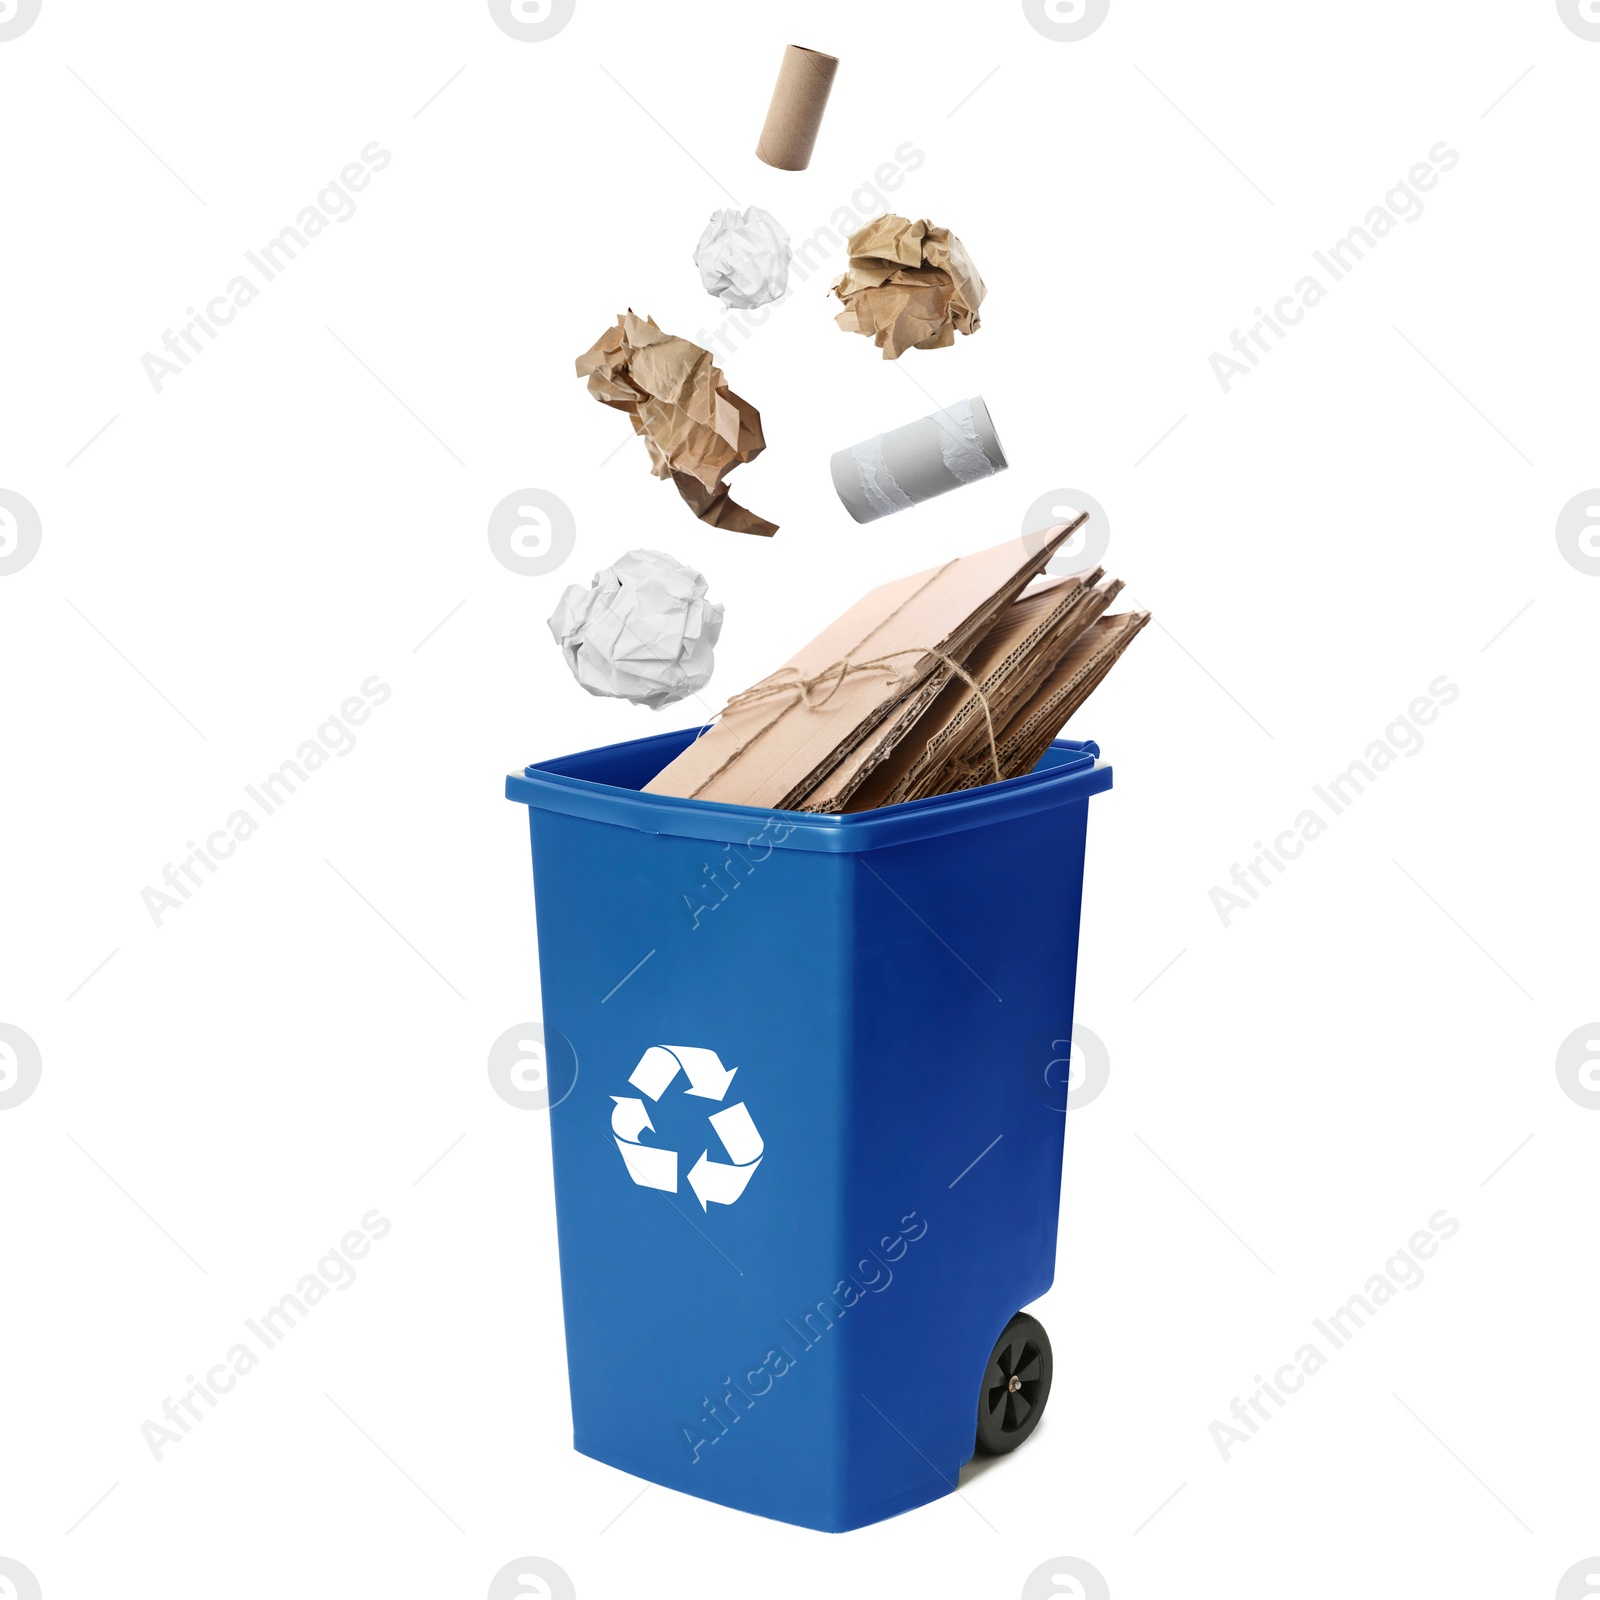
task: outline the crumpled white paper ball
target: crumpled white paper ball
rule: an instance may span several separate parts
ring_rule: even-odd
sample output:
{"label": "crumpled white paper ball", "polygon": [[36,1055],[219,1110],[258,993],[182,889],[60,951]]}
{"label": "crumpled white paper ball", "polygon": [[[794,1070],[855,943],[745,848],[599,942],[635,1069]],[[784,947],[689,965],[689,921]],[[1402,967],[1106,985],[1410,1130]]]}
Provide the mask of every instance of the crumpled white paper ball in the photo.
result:
{"label": "crumpled white paper ball", "polygon": [[594,576],[592,587],[568,586],[548,622],[577,682],[592,695],[625,699],[657,710],[705,687],[713,673],[713,650],[723,622],[724,606],[706,601],[707,582],[703,575],[664,552],[636,548]]}
{"label": "crumpled white paper ball", "polygon": [[778,300],[786,293],[791,252],[789,235],[769,212],[753,206],[741,214],[736,208],[714,211],[693,256],[706,290],[732,309],[750,309]]}

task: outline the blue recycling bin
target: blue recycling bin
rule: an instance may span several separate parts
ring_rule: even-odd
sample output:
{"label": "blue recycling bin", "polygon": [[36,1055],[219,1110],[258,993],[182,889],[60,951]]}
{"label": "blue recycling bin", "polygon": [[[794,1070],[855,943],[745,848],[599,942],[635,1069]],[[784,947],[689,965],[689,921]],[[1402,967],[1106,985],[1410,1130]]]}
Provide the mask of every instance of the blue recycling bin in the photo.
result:
{"label": "blue recycling bin", "polygon": [[506,796],[529,806],[563,1305],[575,1448],[641,1478],[732,1507],[823,1531],[856,1529],[951,1492],[974,1449],[980,1395],[1001,1330],[1053,1282],[1088,802],[1113,782],[1095,744],[1059,739],[1029,776],[844,817],[754,809],[639,792],[696,735],[690,729],[541,762],[507,778]]}

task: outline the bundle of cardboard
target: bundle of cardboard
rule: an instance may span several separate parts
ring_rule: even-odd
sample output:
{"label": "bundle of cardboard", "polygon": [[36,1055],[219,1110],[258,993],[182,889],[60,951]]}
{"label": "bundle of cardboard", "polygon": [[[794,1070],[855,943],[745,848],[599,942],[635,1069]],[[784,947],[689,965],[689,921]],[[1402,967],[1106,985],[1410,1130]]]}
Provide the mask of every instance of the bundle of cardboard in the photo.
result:
{"label": "bundle of cardboard", "polygon": [[1149,612],[1104,613],[1123,585],[1098,568],[1061,577],[1040,574],[1085,517],[886,584],[870,592],[776,672],[731,700],[719,720],[644,787],[649,792],[761,807],[821,812],[857,811],[941,794],[1026,774],[1149,619]]}

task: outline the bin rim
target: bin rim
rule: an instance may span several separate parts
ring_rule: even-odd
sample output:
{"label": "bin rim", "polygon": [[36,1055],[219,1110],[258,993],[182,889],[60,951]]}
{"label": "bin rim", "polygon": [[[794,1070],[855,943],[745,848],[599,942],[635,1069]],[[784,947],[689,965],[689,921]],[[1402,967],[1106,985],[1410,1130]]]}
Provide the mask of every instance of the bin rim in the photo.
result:
{"label": "bin rim", "polygon": [[535,809],[601,822],[639,832],[732,844],[744,838],[776,848],[826,853],[855,853],[924,840],[1076,803],[1112,787],[1113,774],[1095,742],[1057,738],[1033,773],[961,791],[856,813],[828,814],[738,805],[646,793],[639,789],[586,776],[583,771],[625,763],[652,776],[704,731],[690,728],[624,741],[535,763],[505,778],[505,798]]}

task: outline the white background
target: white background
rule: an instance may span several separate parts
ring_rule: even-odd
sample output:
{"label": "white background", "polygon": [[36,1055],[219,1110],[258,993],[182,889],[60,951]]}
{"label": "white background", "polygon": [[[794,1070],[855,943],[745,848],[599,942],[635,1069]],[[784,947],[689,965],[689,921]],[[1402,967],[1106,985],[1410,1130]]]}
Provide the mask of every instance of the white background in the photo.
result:
{"label": "white background", "polygon": [[[1556,1049],[1595,1016],[1593,636],[1600,585],[1557,550],[1557,512],[1596,481],[1594,109],[1600,50],[1564,25],[1554,2],[1201,6],[1119,0],[1090,39],[1052,43],[1012,4],[579,4],[571,26],[542,44],[511,39],[482,4],[44,5],[36,24],[0,48],[0,482],[40,513],[40,554],[0,584],[1,1019],[38,1043],[43,1081],[0,1121],[0,1554],[28,1566],[46,1595],[477,1595],[518,1555],[558,1561],[583,1596],[1013,1594],[1051,1557],[1091,1561],[1116,1595],[1549,1594],[1596,1549],[1595,1166],[1600,1117],[1560,1089]],[[1059,1362],[1050,1416],[1029,1445],[936,1504],[854,1535],[814,1535],[651,1489],[570,1451],[546,1119],[497,1099],[484,1068],[491,1041],[538,1010],[526,813],[501,799],[502,774],[533,759],[700,720],[693,701],[657,715],[581,694],[544,628],[561,589],[641,544],[700,566],[727,612],[711,702],[760,677],[869,585],[1011,537],[1036,498],[1072,485],[1109,512],[1109,566],[1158,617],[1069,731],[1102,742],[1117,786],[1093,805],[1078,1016],[1110,1049],[1110,1084],[1070,1121],[1057,1285],[1039,1306]],[[907,141],[926,157],[889,203],[956,228],[991,287],[976,337],[890,365],[830,322],[828,260],[749,339],[721,337],[688,255],[713,208],[759,203],[807,238]],[[716,348],[734,388],[761,409],[770,449],[733,476],[734,497],[782,526],[771,542],[700,527],[571,364],[627,305]],[[833,499],[829,452],[970,393],[989,400],[1011,471],[864,530]],[[373,1207],[394,1226],[337,1292],[157,1464],[139,1430]],[[1260,1433],[1225,1463],[1207,1431],[1443,1207],[1460,1232]],[[140,895],[375,673],[393,695],[309,783],[158,929]],[[1224,927],[1208,896],[1442,674],[1460,698],[1258,901]],[[139,361],[375,139],[392,163],[159,395]],[[1443,140],[1460,164],[1228,395],[1207,362]],[[792,38],[843,58],[815,161],[803,175],[767,170],[751,155],[782,46]],[[518,577],[488,547],[490,508],[525,486],[560,496],[576,516],[578,548],[558,574]]]}

